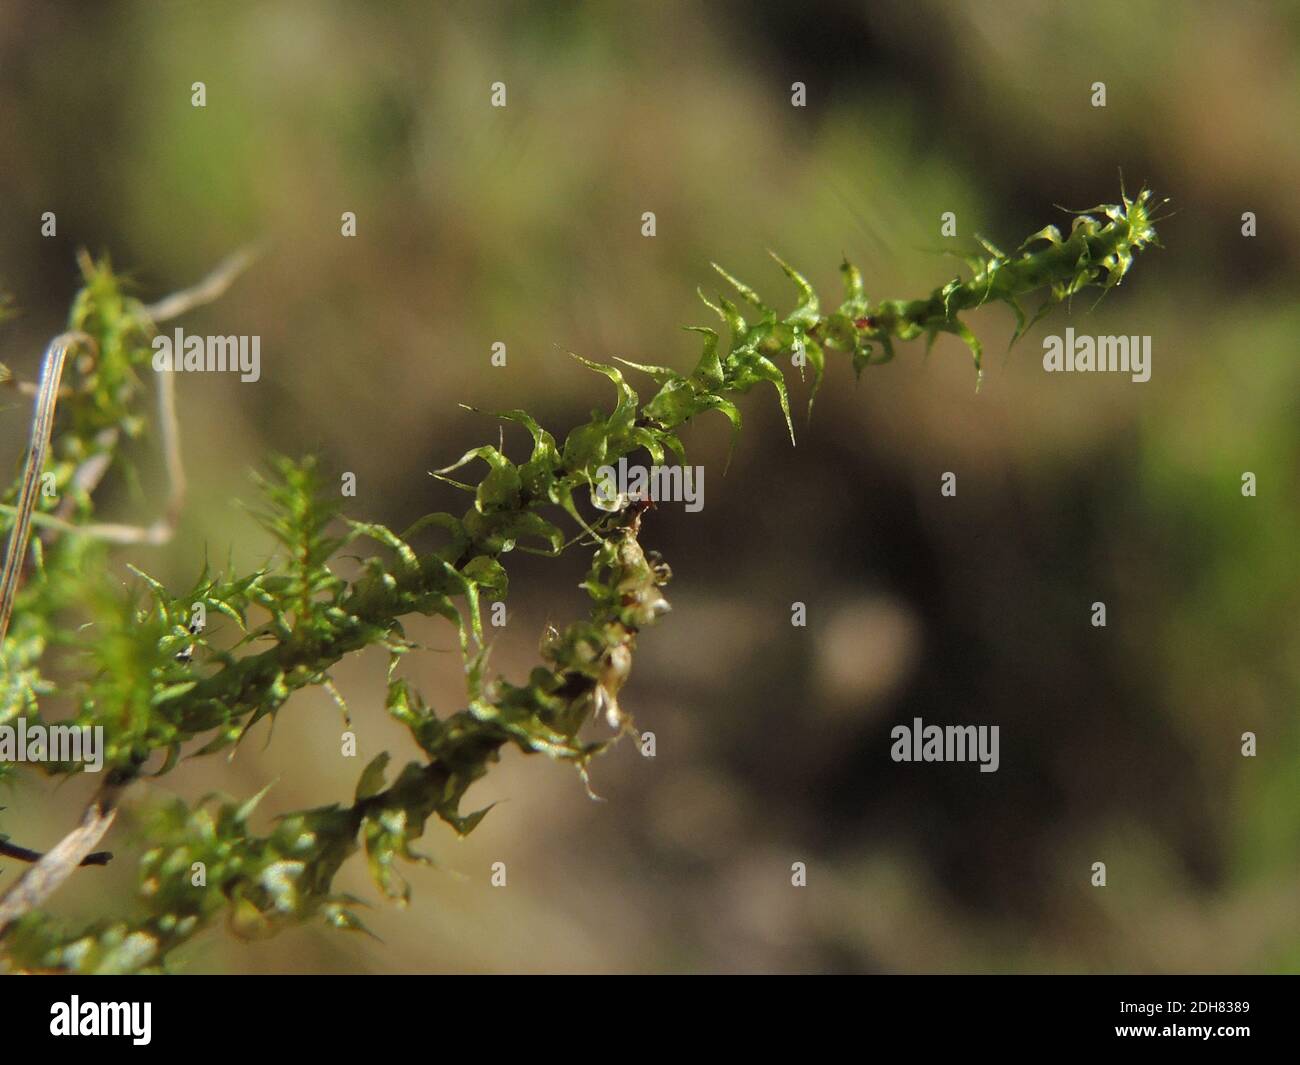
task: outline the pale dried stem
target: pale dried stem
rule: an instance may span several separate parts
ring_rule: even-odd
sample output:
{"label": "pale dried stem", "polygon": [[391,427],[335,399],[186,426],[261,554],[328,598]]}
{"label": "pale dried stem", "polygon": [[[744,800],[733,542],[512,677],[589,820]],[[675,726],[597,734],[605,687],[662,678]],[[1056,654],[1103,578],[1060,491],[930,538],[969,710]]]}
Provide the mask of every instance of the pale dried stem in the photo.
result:
{"label": "pale dried stem", "polygon": [[0,936],[4,935],[13,922],[41,904],[63,884],[76,868],[84,864],[115,820],[120,786],[108,782],[101,788],[84,813],[80,824],[34,864],[0,899]]}
{"label": "pale dried stem", "polygon": [[50,342],[44,356],[39,390],[34,408],[29,449],[15,511],[16,517],[8,542],[0,578],[0,645],[7,632],[19,578],[30,535],[32,516],[37,497],[38,484],[49,446],[59,386],[67,353],[74,346],[88,343],[93,348],[95,341],[85,333],[64,333]]}

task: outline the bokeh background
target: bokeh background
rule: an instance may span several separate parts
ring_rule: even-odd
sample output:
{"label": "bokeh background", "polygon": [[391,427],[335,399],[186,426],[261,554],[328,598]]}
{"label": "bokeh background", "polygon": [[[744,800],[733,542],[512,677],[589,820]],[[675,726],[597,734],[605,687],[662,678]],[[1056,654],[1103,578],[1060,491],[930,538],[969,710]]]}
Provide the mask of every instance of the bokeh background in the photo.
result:
{"label": "bokeh background", "polygon": [[[1005,355],[1013,320],[1004,306],[972,316],[989,358],[979,395],[965,349],[950,336],[862,376],[838,363],[792,450],[770,394],[753,393],[729,472],[724,420],[687,430],[691,459],[706,466],[706,507],[655,511],[644,538],[673,564],[672,615],[644,636],[624,703],[658,741],[654,760],[625,743],[594,765],[595,803],[570,769],[514,753],[472,790],[469,807],[502,800],[468,840],[432,823],[408,910],[382,903],[357,858],[340,885],[377,903],[364,917],[381,940],[305,927],[250,946],[218,928],[178,958],[182,971],[1300,971],[1300,419],[1300,270],[1300,8],[1293,4],[937,2],[57,4],[0,3],[0,282],[24,312],[0,332],[1,359],[30,379],[76,288],[75,249],[109,252],[149,299],[191,283],[236,246],[262,239],[270,250],[224,299],[182,321],[187,331],[261,334],[262,381],[179,380],[191,498],[173,544],[121,554],[180,587],[209,555],[252,567],[267,555],[268,540],[234,503],[269,452],[317,452],[330,475],[357,473],[350,514],[396,525],[465,501],[427,474],[498,431],[456,404],[529,408],[559,435],[609,401],[609,387],[562,352],[690,367],[713,259],[783,302],[788,294],[765,249],[778,249],[835,302],[842,253],[860,264],[872,297],[918,297],[954,274],[942,253],[980,234],[1007,246],[1063,214],[1147,183],[1174,201],[1162,241],[1099,307],[1059,311]],[[355,720],[361,756],[339,758],[340,714],[323,691],[304,692],[236,754],[189,762],[160,785],[193,800],[214,789],[245,796],[274,781],[263,815],[347,798],[369,756],[414,751],[382,709],[383,656],[364,655],[335,672]],[[585,556],[513,559],[509,625],[497,634],[492,663],[508,677],[527,673],[543,626],[578,615]],[[1152,381],[1043,373],[1041,337],[1070,323],[1079,331],[1153,336]],[[913,719],[1001,726],[1001,770],[891,762],[889,728]],[[66,832],[86,788],[29,779],[4,798],[6,831],[41,846]],[[405,671],[442,712],[460,708],[464,685],[451,631],[429,623]],[[130,908],[130,857],[73,879],[54,906],[74,918]],[[138,483],[105,488],[105,513],[149,521],[163,506],[157,464],[143,451]],[[27,401],[5,393],[0,444],[16,466],[26,431]],[[956,212],[960,241],[939,237],[941,212]],[[489,107],[491,82],[507,83],[508,107]],[[358,237],[340,237],[341,212],[357,212]],[[942,472],[958,473],[958,497],[940,498]],[[791,602],[808,604],[808,628],[790,626]],[[493,861],[507,862],[508,887],[488,885]],[[57,237],[40,237],[41,212],[57,212]],[[1092,862],[1107,862],[1108,887],[1089,885]],[[807,862],[808,887],[790,886],[793,861]],[[1241,236],[1242,212],[1258,214],[1258,237]],[[1089,624],[1095,600],[1107,602],[1107,628]],[[1240,755],[1245,730],[1258,734],[1258,757]],[[1258,497],[1240,494],[1242,472],[1258,475]],[[496,340],[507,343],[507,368],[488,363]],[[791,107],[792,82],[807,84],[807,107]],[[1107,107],[1090,105],[1092,82],[1106,82]],[[641,212],[656,212],[657,235],[641,236]],[[189,103],[196,80],[207,83],[207,108]],[[129,822],[111,840],[132,855]]]}

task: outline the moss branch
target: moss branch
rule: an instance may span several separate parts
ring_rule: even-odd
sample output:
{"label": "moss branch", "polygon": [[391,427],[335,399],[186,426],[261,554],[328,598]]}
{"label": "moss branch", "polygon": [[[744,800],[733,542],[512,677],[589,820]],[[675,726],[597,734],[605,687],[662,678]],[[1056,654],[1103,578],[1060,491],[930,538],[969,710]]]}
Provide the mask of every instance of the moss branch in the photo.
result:
{"label": "moss branch", "polygon": [[[364,770],[352,803],[286,815],[266,838],[247,831],[254,803],[163,807],[152,815],[140,880],[145,916],[66,933],[44,913],[25,913],[12,925],[4,947],[19,968],[130,971],[160,967],[171,950],[225,911],[236,931],[253,936],[320,912],[337,927],[360,927],[350,900],[333,892],[334,873],[362,845],[376,880],[389,896],[407,897],[395,862],[419,858],[410,846],[435,814],[464,834],[487,812],[461,813],[461,800],[508,744],[585,766],[607,743],[579,738],[585,722],[598,715],[619,734],[631,725],[617,697],[631,667],[637,633],[668,608],[660,590],[669,570],[639,545],[641,507],[596,493],[602,468],[642,449],[657,463],[686,454],[675,431],[701,413],[717,411],[740,432],[739,398],[761,383],[773,386],[794,439],[783,364],[812,367],[814,398],[830,351],[849,357],[855,370],[894,358],[894,343],[951,332],[969,345],[979,378],[982,348],[960,315],[988,302],[1007,302],[1017,315],[1013,342],[1031,323],[1018,301],[1037,291],[1044,295],[1036,317],[1090,286],[1107,291],[1123,279],[1138,252],[1156,242],[1153,196],[1145,191],[1078,215],[1067,237],[1048,225],[1009,255],[986,243],[966,280],[954,278],[922,299],[871,303],[856,268],[843,264],[844,302],[826,313],[809,282],[778,259],[799,295],[795,310],[780,316],[746,285],[720,270],[749,311],[723,296],[702,298],[728,328],[729,340],[702,326],[703,351],[692,373],[620,361],[654,380],[656,391],[643,404],[619,367],[576,359],[614,384],[615,404],[570,431],[561,444],[522,409],[494,415],[525,428],[533,443],[528,459],[515,463],[498,446],[478,446],[433,475],[474,497],[465,514],[431,513],[400,535],[378,525],[351,521],[339,536],[337,505],[322,498],[313,462],[280,461],[262,486],[269,505],[259,519],[282,547],[279,557],[251,575],[202,573],[193,587],[177,596],[143,573],[131,600],[92,576],[104,567],[103,543],[69,532],[92,524],[93,505],[77,470],[117,462],[116,441],[140,431],[131,407],[158,312],[124,297],[106,264],[87,271],[87,284],[74,307],[72,327],[87,331],[99,349],[59,411],[67,418],[54,473],[75,504],[47,522],[51,537],[20,600],[15,629],[4,641],[0,723],[21,713],[37,719],[42,698],[63,689],[77,694],[76,724],[103,727],[114,785],[128,783],[161,751],[160,775],[174,768],[185,745],[202,740],[200,755],[232,745],[303,686],[330,684],[329,670],[348,654],[377,644],[392,656],[386,709],[407,726],[423,757],[386,784],[387,753]],[[516,548],[559,556],[570,542],[558,523],[566,514],[596,550],[584,587],[594,600],[590,617],[542,640],[542,662],[522,686],[488,678],[478,604],[482,594],[504,599],[509,584],[502,559]],[[458,628],[468,681],[468,707],[440,720],[393,671],[410,646],[401,621],[410,614],[442,615]],[[94,643],[83,647],[95,667],[73,685],[55,685],[39,668],[56,623],[75,603],[88,609],[97,629]],[[190,624],[195,601],[236,624],[241,636],[224,648]],[[382,547],[349,582],[330,567],[342,548],[363,540]],[[421,554],[412,544],[417,532],[440,530],[443,545]],[[459,479],[474,463],[482,474],[475,483]]]}

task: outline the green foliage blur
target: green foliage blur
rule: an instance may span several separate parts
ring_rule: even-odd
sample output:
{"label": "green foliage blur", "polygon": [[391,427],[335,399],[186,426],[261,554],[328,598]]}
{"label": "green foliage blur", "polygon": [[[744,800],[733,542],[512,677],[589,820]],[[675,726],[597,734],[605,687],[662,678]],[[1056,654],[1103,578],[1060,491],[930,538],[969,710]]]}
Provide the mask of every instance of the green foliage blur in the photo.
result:
{"label": "green foliage blur", "polygon": [[[704,419],[682,437],[710,477],[699,515],[666,505],[647,516],[641,539],[673,564],[673,613],[645,636],[621,702],[657,740],[652,760],[627,743],[591,766],[594,804],[571,773],[511,754],[466,797],[473,810],[499,803],[469,838],[425,837],[435,869],[414,868],[409,909],[378,901],[361,862],[339,885],[377,903],[364,920],[382,941],[307,926],[251,946],[219,931],[181,956],[189,971],[1295,971],[1300,968],[1300,573],[1299,304],[1300,18],[1294,5],[957,3],[651,4],[44,4],[0,6],[0,284],[21,314],[0,326],[0,361],[30,381],[78,286],[76,248],[109,253],[149,300],[196,280],[236,245],[265,240],[267,255],[225,298],[184,320],[186,331],[260,334],[263,380],[179,380],[189,502],[171,545],[114,551],[112,569],[128,585],[133,563],[177,590],[190,587],[208,558],[254,569],[273,544],[230,500],[256,497],[247,476],[273,453],[317,453],[323,475],[357,474],[348,516],[398,527],[463,500],[428,474],[496,434],[495,424],[458,406],[529,410],[558,438],[608,400],[608,386],[563,353],[691,369],[700,339],[678,328],[708,322],[694,291],[717,292],[714,259],[765,293],[785,289],[771,247],[829,293],[842,254],[858,264],[871,299],[920,297],[958,272],[944,250],[969,250],[977,233],[1001,245],[1116,194],[1118,175],[1173,199],[1161,242],[1094,311],[1084,297],[1002,353],[1015,319],[1000,305],[970,315],[985,344],[982,391],[956,336],[862,373],[831,360],[812,422],[796,417],[793,450],[777,405],[757,393],[740,405],[747,424],[726,472],[730,427]],[[303,692],[226,756],[190,760],[156,788],[194,803],[214,789],[243,799],[275,782],[250,821],[265,835],[275,813],[348,799],[366,762],[410,742],[384,712],[386,660],[377,652],[335,672],[359,739],[359,759],[339,758],[339,710],[323,691]],[[582,611],[583,556],[514,562],[508,624],[494,639],[492,667],[522,679],[536,661],[538,633]],[[1152,335],[1152,380],[1043,373],[1041,339],[1069,324],[1079,332]],[[1002,769],[892,763],[889,728],[915,719],[1001,726]],[[93,783],[26,779],[1,797],[0,830],[25,846],[48,846],[69,828]],[[128,908],[138,852],[129,818],[108,838],[118,860],[77,874],[53,904],[75,917]],[[442,716],[466,705],[455,632],[413,624],[405,674]],[[107,520],[146,520],[163,506],[163,471],[143,440],[137,478],[100,501]],[[0,384],[0,446],[18,468],[31,401]],[[790,887],[791,862],[808,863],[808,888]],[[1108,887],[1089,886],[1092,862],[1107,862]],[[808,604],[808,628],[789,626],[794,601]],[[957,497],[939,497],[943,472],[958,473]],[[1107,603],[1107,628],[1088,624],[1092,602]],[[508,107],[488,106],[494,81],[507,84]],[[342,212],[357,213],[357,238],[340,237]],[[1258,735],[1258,757],[1241,757],[1242,732]],[[42,212],[57,213],[57,237],[40,236]],[[945,211],[956,213],[958,239],[939,235]],[[495,861],[510,869],[505,889],[488,882]],[[522,461],[527,439],[506,434],[506,450]],[[806,83],[807,107],[790,106],[793,82]],[[191,107],[191,83],[202,80],[208,106]]]}

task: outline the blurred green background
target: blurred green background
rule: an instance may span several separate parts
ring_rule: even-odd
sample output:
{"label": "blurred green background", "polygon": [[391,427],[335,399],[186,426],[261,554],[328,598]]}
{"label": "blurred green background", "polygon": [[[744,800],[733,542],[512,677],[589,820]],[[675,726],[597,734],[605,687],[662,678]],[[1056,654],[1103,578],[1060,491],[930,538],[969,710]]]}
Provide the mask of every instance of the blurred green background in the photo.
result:
{"label": "blurred green background", "polygon": [[[0,3],[0,283],[24,312],[0,332],[0,358],[30,380],[76,289],[75,249],[109,252],[149,299],[194,282],[235,246],[265,239],[269,252],[223,300],[182,320],[187,331],[261,335],[262,381],[179,379],[190,501],[173,544],[121,553],[179,588],[209,555],[252,567],[271,547],[235,500],[269,451],[318,452],[329,474],[357,473],[349,514],[396,525],[465,501],[427,473],[497,434],[496,424],[457,407],[527,408],[559,435],[609,399],[609,387],[562,352],[690,367],[712,259],[784,303],[789,291],[765,252],[776,248],[835,302],[842,253],[860,264],[871,297],[919,297],[953,275],[938,217],[955,211],[960,235],[1011,246],[1047,222],[1146,182],[1174,202],[1162,241],[1093,313],[1082,299],[1003,354],[1013,323],[1004,306],[972,316],[989,360],[979,395],[966,351],[952,336],[862,375],[833,362],[814,418],[792,450],[769,392],[744,403],[746,428],[725,479],[726,423],[690,427],[685,442],[707,472],[705,510],[658,509],[643,537],[673,564],[672,615],[644,636],[624,704],[658,740],[653,760],[626,743],[594,765],[595,804],[569,769],[512,754],[470,793],[469,808],[504,799],[466,842],[432,825],[407,911],[378,902],[364,917],[382,941],[308,927],[250,946],[217,929],[180,957],[185,971],[1300,971],[1300,579],[1300,303],[1300,6],[1288,3],[875,3],[54,4]],[[384,658],[366,655],[336,671],[360,740],[359,759],[339,758],[340,715],[323,691],[302,694],[236,754],[188,762],[164,784],[193,800],[214,789],[245,796],[276,780],[262,816],[347,798],[369,756],[414,753],[382,708]],[[543,626],[583,610],[581,551],[562,560],[513,559],[510,624],[497,636],[492,664],[514,678],[530,669]],[[1041,336],[1065,329],[1153,336],[1152,381],[1043,373]],[[889,728],[913,719],[1001,726],[1001,770],[891,762]],[[29,779],[4,799],[7,832],[32,846],[60,838],[88,788]],[[110,837],[122,860],[74,878],[54,908],[83,917],[130,907],[130,823]],[[430,648],[404,667],[439,710],[459,709],[464,687],[451,631],[432,623],[411,628]],[[104,487],[104,513],[147,522],[163,508],[156,460],[141,451],[139,484]],[[16,467],[27,430],[28,401],[5,391],[0,443]],[[356,859],[340,886],[378,899]],[[488,886],[492,862],[507,862],[508,887]],[[942,472],[958,473],[957,498],[940,499]],[[788,624],[794,600],[809,605],[806,630]],[[808,887],[790,887],[791,862],[807,862]],[[1109,886],[1089,886],[1092,862],[1107,862]],[[341,212],[357,213],[358,237],[340,237]],[[40,237],[41,212],[57,212],[57,237]],[[489,107],[492,82],[507,84],[508,107]],[[1088,624],[1095,600],[1107,602],[1108,627]],[[1241,236],[1242,212],[1258,214],[1258,237]],[[1257,758],[1240,755],[1245,730],[1259,735]],[[1258,497],[1242,498],[1242,472],[1258,475]],[[1090,106],[1092,82],[1107,84],[1107,107]],[[807,84],[807,107],[791,107],[792,82]],[[496,340],[507,344],[508,367],[488,363]],[[202,80],[208,106],[192,108],[190,84]],[[642,212],[656,212],[657,236],[641,236]]]}

